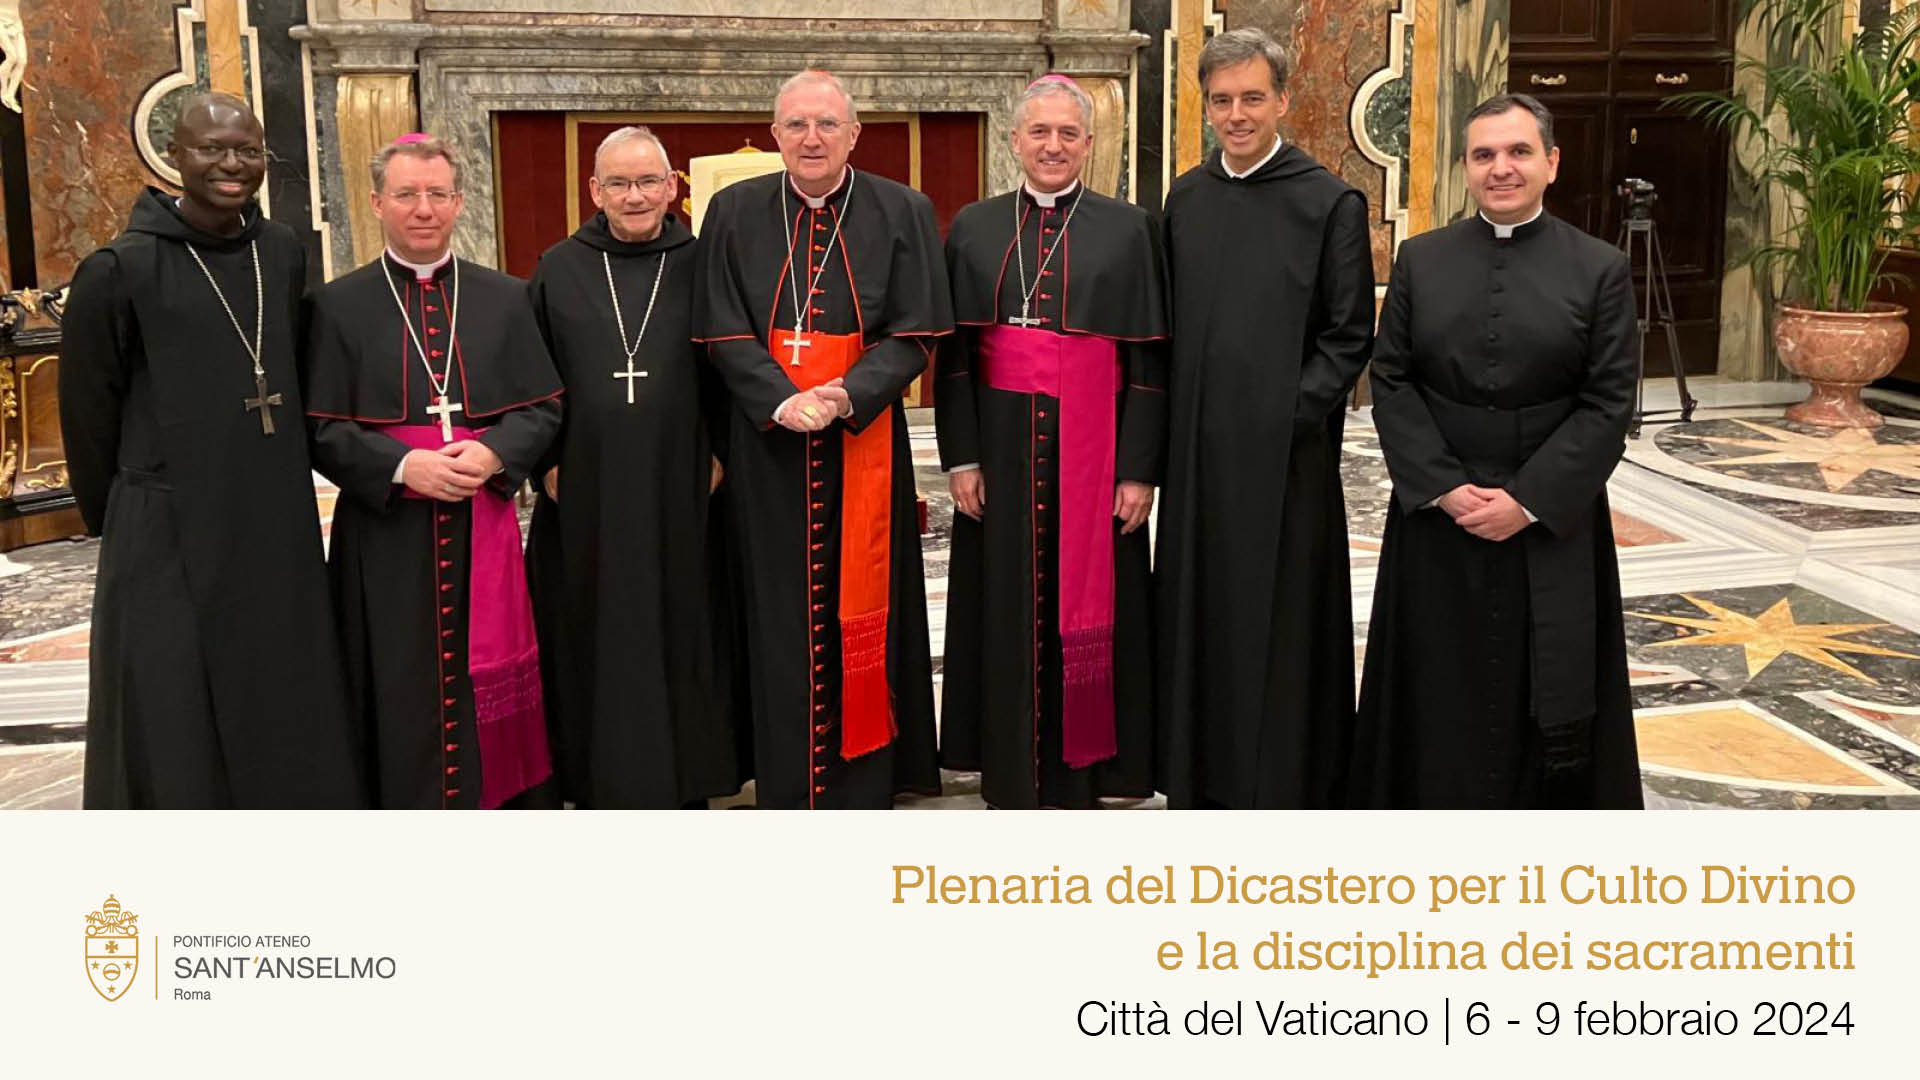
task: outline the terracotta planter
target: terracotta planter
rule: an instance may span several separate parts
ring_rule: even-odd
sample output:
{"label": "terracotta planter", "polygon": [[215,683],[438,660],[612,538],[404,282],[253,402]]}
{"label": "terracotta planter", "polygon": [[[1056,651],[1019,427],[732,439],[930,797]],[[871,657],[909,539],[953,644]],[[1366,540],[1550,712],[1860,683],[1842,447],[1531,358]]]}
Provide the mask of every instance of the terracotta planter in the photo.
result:
{"label": "terracotta planter", "polygon": [[1864,312],[1831,312],[1806,309],[1783,304],[1777,309],[1773,340],[1782,362],[1790,371],[1808,380],[1812,387],[1809,399],[1786,410],[1788,420],[1817,426],[1843,428],[1879,428],[1885,419],[1861,400],[1861,388],[1893,371],[1905,354],[1909,336],[1905,306],[1875,302]]}

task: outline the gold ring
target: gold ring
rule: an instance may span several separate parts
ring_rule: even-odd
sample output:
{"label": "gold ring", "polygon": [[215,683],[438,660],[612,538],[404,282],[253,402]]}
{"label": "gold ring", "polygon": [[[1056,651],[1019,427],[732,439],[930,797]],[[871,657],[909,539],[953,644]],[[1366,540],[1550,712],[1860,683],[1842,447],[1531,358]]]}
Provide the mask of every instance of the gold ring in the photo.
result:
{"label": "gold ring", "polygon": [[813,407],[803,407],[803,414],[810,420],[818,418],[818,413]]}

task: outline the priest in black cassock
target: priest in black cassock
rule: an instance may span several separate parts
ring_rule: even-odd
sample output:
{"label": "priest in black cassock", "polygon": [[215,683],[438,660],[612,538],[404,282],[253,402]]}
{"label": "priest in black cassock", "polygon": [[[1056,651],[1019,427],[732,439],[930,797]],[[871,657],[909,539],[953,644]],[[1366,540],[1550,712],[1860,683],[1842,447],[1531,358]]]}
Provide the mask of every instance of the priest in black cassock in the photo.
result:
{"label": "priest in black cassock", "polygon": [[305,280],[306,254],[292,230],[264,219],[254,197],[265,174],[262,126],[242,101],[203,93],[184,103],[167,152],[183,180],[179,198],[149,187],[136,202],[126,231],[80,263],[64,316],[59,401],[71,484],[89,534],[102,536],[94,599],[83,803],[88,808],[345,808],[365,806],[330,611],[296,366],[297,328]]}
{"label": "priest in black cassock", "polygon": [[460,170],[448,146],[417,133],[385,147],[373,162],[373,207],[381,218],[388,250],[379,258],[318,290],[312,303],[307,402],[319,471],[340,485],[329,560],[351,691],[367,714],[366,751],[380,808],[483,808],[551,805],[550,760],[544,724],[538,654],[512,496],[546,451],[561,423],[560,382],[550,362],[522,282],[452,255],[449,239],[461,206]]}
{"label": "priest in black cassock", "polygon": [[1087,190],[1079,177],[1092,144],[1092,101],[1071,79],[1053,74],[1031,84],[1016,108],[1012,146],[1026,177],[1020,190],[972,204],[956,216],[946,247],[958,331],[941,344],[935,405],[940,448],[955,502],[943,674],[941,761],[947,768],[980,771],[983,799],[995,808],[1091,807],[1100,796],[1148,797],[1154,792],[1154,709],[1150,555],[1146,524],[1163,466],[1166,414],[1164,279],[1154,223],[1144,210]]}
{"label": "priest in black cassock", "polygon": [[751,621],[748,639],[757,803],[776,808],[888,808],[896,793],[937,791],[929,647],[914,482],[901,396],[926,365],[935,338],[952,330],[947,279],[930,202],[921,193],[846,165],[860,130],[852,99],[832,74],[808,70],[787,81],[776,99],[773,130],[786,170],[737,183],[714,194],[702,226],[703,275],[696,296],[695,328],[731,393],[727,464],[744,570],[741,584]]}
{"label": "priest in black cassock", "polygon": [[672,210],[679,189],[664,147],[647,128],[621,127],[598,146],[588,190],[599,212],[542,256],[528,287],[535,316],[567,390],[565,423],[544,464],[526,557],[540,638],[549,731],[561,796],[581,808],[674,809],[738,791],[739,781],[714,645],[707,556],[708,498],[720,479],[702,407],[706,366],[691,338],[691,305],[698,243]]}
{"label": "priest in black cassock", "polygon": [[1620,588],[1605,484],[1622,454],[1637,375],[1633,289],[1626,255],[1543,211],[1543,195],[1560,162],[1549,111],[1527,95],[1499,95],[1468,114],[1465,171],[1480,214],[1401,244],[1372,356],[1373,418],[1393,484],[1393,506],[1383,539],[1361,691],[1353,800],[1359,806],[1437,808],[1640,808],[1642,800],[1628,683]]}
{"label": "priest in black cassock", "polygon": [[1199,56],[1199,75],[1209,122],[1223,149],[1175,181],[1166,200],[1164,224],[1170,266],[1174,336],[1168,468],[1160,512],[1157,563],[1162,674],[1162,786],[1172,807],[1307,808],[1341,805],[1353,710],[1352,636],[1345,512],[1338,468],[1345,401],[1368,357],[1373,321],[1373,277],[1365,198],[1278,135],[1286,105],[1286,51],[1259,30],[1238,29],[1212,37]]}

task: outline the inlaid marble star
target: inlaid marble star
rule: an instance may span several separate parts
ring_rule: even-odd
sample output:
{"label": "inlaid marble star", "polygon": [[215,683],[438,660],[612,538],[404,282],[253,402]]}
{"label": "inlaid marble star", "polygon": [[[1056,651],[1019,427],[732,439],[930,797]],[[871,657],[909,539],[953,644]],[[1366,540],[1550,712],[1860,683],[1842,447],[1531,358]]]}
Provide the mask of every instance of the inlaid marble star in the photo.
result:
{"label": "inlaid marble star", "polygon": [[1732,467],[1766,464],[1808,464],[1816,466],[1828,490],[1837,493],[1870,469],[1905,478],[1920,480],[1920,444],[1879,443],[1871,430],[1847,428],[1827,437],[1808,435],[1738,420],[1734,422],[1766,437],[1760,440],[1698,435],[1680,436],[1708,443],[1770,452],[1703,463],[1706,467]]}
{"label": "inlaid marble star", "polygon": [[1920,660],[1918,656],[1863,643],[1839,640],[1839,635],[1881,628],[1890,624],[1799,624],[1785,596],[1756,618],[1684,593],[1684,598],[1712,617],[1702,618],[1631,612],[1636,617],[1704,631],[1695,635],[1652,643],[1652,647],[1695,647],[1733,644],[1743,647],[1749,679],[1756,676],[1782,654],[1792,654],[1878,686],[1877,681],[1833,654],[1843,652]]}

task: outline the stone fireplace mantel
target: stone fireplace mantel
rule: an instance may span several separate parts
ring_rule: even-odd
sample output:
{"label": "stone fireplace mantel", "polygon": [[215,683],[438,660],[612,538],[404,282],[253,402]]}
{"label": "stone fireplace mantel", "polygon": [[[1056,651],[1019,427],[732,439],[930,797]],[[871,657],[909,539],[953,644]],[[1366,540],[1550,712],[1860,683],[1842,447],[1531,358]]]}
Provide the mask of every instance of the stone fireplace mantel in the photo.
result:
{"label": "stone fireplace mantel", "polygon": [[[806,66],[829,67],[850,87],[862,110],[873,112],[977,112],[985,115],[987,189],[1001,192],[1018,184],[1018,164],[1003,149],[1011,131],[1013,105],[1029,80],[1051,69],[1071,72],[1095,94],[1100,119],[1095,159],[1113,179],[1095,187],[1116,187],[1129,133],[1123,103],[1136,52],[1147,40],[1119,19],[1109,28],[1056,27],[1047,20],[959,24],[948,30],[923,20],[761,21],[772,25],[668,24],[458,21],[463,17],[437,10],[429,20],[317,21],[292,32],[311,49],[316,111],[323,120],[316,130],[325,202],[364,217],[367,183],[361,158],[406,128],[394,101],[417,101],[418,127],[457,140],[467,161],[467,206],[453,241],[459,255],[490,266],[500,264],[493,163],[492,112],[524,110],[767,113],[781,81]],[[332,229],[331,262],[342,270],[372,256],[354,243],[353,230]]]}

